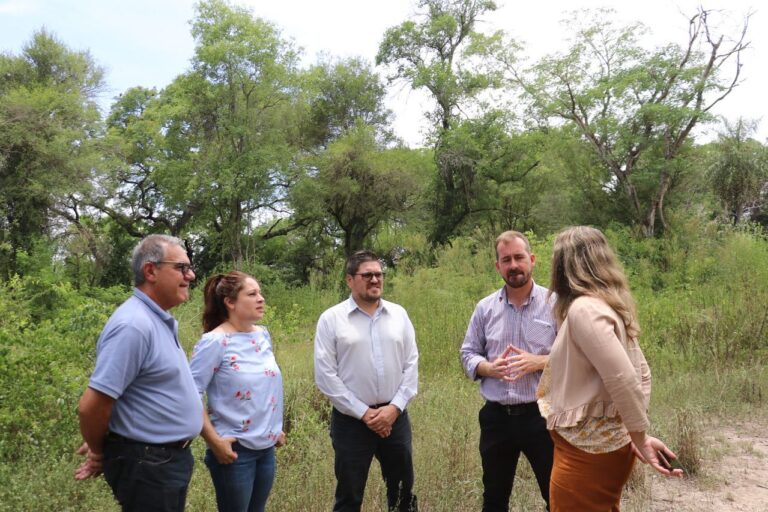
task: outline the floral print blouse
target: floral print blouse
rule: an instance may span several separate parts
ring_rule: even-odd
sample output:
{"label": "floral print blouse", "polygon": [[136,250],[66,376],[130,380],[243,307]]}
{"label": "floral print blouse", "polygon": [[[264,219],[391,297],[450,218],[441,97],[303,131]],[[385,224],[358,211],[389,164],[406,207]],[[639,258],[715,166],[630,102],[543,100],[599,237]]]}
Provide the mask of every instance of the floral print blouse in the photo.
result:
{"label": "floral print blouse", "polygon": [[231,333],[211,332],[204,334],[194,348],[190,362],[193,378],[201,397],[207,393],[207,412],[216,432],[223,437],[235,437],[241,445],[251,449],[264,449],[275,445],[282,430],[283,410],[283,389],[281,373],[274,356],[268,331],[261,326],[256,331]]}

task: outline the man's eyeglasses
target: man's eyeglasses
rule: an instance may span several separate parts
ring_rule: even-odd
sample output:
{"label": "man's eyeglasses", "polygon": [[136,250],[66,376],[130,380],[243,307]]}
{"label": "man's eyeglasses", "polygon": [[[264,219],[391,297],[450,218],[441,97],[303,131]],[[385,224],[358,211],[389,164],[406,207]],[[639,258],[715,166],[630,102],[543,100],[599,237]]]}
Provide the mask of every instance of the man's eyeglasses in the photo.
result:
{"label": "man's eyeglasses", "polygon": [[157,265],[162,264],[167,264],[172,265],[174,269],[178,270],[184,275],[194,271],[192,265],[188,263],[169,261],[158,261],[153,263]]}
{"label": "man's eyeglasses", "polygon": [[371,281],[374,277],[378,280],[382,280],[385,276],[385,272],[365,272],[363,273],[358,273],[354,274],[357,275],[361,276],[364,280],[369,281]]}

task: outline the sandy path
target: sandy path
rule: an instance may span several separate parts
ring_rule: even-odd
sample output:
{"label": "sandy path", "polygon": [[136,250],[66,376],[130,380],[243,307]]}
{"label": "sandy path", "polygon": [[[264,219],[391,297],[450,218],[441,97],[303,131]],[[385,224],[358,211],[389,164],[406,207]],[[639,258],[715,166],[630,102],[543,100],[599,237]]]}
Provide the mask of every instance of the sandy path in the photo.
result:
{"label": "sandy path", "polygon": [[706,438],[706,443],[712,443],[705,448],[702,473],[693,478],[686,478],[682,481],[671,480],[653,475],[651,489],[653,506],[651,510],[655,512],[679,511],[686,512],[721,512],[728,511],[751,512],[768,512],[768,425],[754,422],[746,422],[721,428],[716,435]]}

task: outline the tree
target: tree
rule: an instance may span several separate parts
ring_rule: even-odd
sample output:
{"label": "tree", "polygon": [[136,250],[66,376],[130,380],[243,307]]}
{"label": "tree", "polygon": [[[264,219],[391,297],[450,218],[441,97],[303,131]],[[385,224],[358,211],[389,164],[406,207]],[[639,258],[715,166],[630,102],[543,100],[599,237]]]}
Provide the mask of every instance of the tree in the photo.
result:
{"label": "tree", "polygon": [[757,206],[762,188],[768,176],[768,152],[764,146],[749,136],[755,132],[755,126],[739,118],[734,125],[726,125],[726,132],[720,135],[718,141],[714,144],[715,155],[708,169],[712,188],[734,225],[738,223],[751,207]]}
{"label": "tree", "polygon": [[639,24],[617,27],[611,19],[612,11],[600,10],[588,24],[577,23],[574,42],[568,54],[545,57],[527,74],[519,71],[511,58],[507,61],[515,83],[523,87],[535,112],[543,118],[564,120],[574,126],[591,146],[602,164],[610,173],[612,181],[604,185],[623,191],[628,209],[646,237],[657,234],[657,219],[663,231],[667,228],[664,210],[667,195],[686,166],[680,157],[690,144],[690,135],[695,126],[710,119],[712,108],[726,98],[739,82],[741,53],[748,45],[745,39],[748,22],[746,18],[739,34],[733,40],[714,33],[713,12],[702,9],[689,19],[688,40],[682,45],[670,44],[652,51],[645,51],[638,42],[644,28]]}
{"label": "tree", "polygon": [[219,0],[198,3],[192,30],[196,45],[191,71],[177,79],[162,95],[167,115],[163,127],[175,169],[186,177],[186,195],[204,202],[205,208],[195,215],[198,224],[205,224],[209,239],[215,233],[212,245],[220,247],[219,258],[240,264],[254,247],[244,245],[245,241],[252,240],[253,227],[263,219],[284,214],[286,192],[295,180],[290,167],[295,150],[291,145],[292,122],[296,89],[296,71],[297,55],[291,43],[282,39],[278,30],[270,23],[253,17],[244,9],[231,6]]}
{"label": "tree", "polygon": [[374,128],[360,122],[330,144],[317,160],[317,173],[314,180],[305,180],[294,192],[293,201],[301,210],[310,209],[323,211],[337,230],[346,256],[365,246],[365,242],[378,227],[402,213],[412,205],[419,192],[418,172],[414,172],[414,168],[419,166],[416,155],[409,158],[409,150],[399,148],[387,150],[377,143]]}
{"label": "tree", "polygon": [[451,233],[456,233],[465,225],[467,232],[481,225],[493,232],[515,229],[523,230],[531,228],[531,211],[540,198],[543,183],[539,172],[540,154],[543,150],[547,136],[543,131],[535,130],[516,133],[512,127],[509,113],[496,110],[489,110],[481,116],[456,122],[451,130],[444,132],[438,159],[444,167],[464,171],[457,174],[460,178],[454,182],[456,189]]}
{"label": "tree", "polygon": [[[366,206],[363,202],[379,191],[377,178],[393,169],[399,169],[408,174],[407,179],[412,185],[418,181],[418,165],[414,168],[413,160],[399,158],[405,151],[398,147],[390,125],[391,111],[385,107],[386,90],[379,76],[363,61],[357,58],[335,60],[325,58],[302,74],[300,96],[298,101],[297,156],[293,163],[301,174],[292,187],[287,200],[291,215],[280,218],[273,224],[261,226],[258,231],[259,237],[282,231],[288,226],[300,224],[297,230],[289,235],[290,244],[269,240],[269,248],[279,247],[286,261],[273,263],[289,267],[305,281],[313,269],[324,273],[332,265],[334,252],[370,242],[380,226],[402,213],[403,205],[384,197],[390,192],[385,189],[383,197],[376,197]],[[421,192],[421,186],[412,186],[406,195],[410,197]],[[380,199],[392,210],[380,212]],[[301,262],[301,268],[297,271],[297,262]]]}
{"label": "tree", "polygon": [[498,72],[487,67],[488,55],[499,49],[501,42],[501,32],[486,36],[475,29],[482,15],[496,10],[496,3],[490,0],[419,0],[418,7],[424,10],[420,22],[409,20],[386,31],[376,59],[377,64],[386,65],[393,69],[389,81],[404,80],[414,89],[427,88],[435,102],[435,109],[427,115],[435,127],[434,136],[435,159],[438,172],[435,181],[433,202],[434,222],[431,238],[434,244],[445,243],[472,209],[471,198],[467,193],[475,179],[476,169],[473,156],[462,154],[460,136],[451,135],[452,130],[457,129],[463,117],[482,109],[477,100],[481,94],[498,85]]}
{"label": "tree", "polygon": [[112,106],[106,122],[107,132],[101,145],[103,150],[102,173],[99,190],[82,200],[85,205],[93,207],[107,215],[130,235],[139,238],[153,232],[160,232],[178,236],[188,227],[194,215],[202,209],[202,201],[187,189],[190,174],[179,172],[178,160],[187,161],[189,146],[180,152],[169,146],[165,127],[170,117],[156,90],[136,86],[121,94]]}
{"label": "tree", "polygon": [[67,193],[90,187],[90,173],[94,162],[93,143],[100,131],[100,121],[95,98],[102,84],[102,72],[87,52],[72,51],[45,30],[37,31],[18,56],[0,55],[0,213],[0,274],[6,277],[16,271],[16,256],[19,251],[29,252],[38,238],[52,233],[54,218]]}

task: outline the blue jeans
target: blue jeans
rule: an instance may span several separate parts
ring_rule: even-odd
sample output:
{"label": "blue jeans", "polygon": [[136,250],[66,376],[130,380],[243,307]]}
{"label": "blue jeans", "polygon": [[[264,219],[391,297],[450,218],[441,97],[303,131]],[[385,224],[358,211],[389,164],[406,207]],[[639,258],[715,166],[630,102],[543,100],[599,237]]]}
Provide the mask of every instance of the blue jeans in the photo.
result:
{"label": "blue jeans", "polygon": [[330,433],[335,454],[335,472],[337,480],[334,508],[334,512],[358,512],[361,508],[370,465],[374,456],[380,462],[382,476],[386,484],[388,511],[417,512],[416,496],[412,492],[414,481],[412,458],[412,433],[407,411],[403,411],[393,425],[391,433],[386,439],[380,437],[366,426],[364,422],[353,417],[345,415],[334,408],[331,419]]}
{"label": "blue jeans", "polygon": [[275,452],[275,447],[258,450],[249,449],[236,442],[231,446],[238,456],[232,464],[220,464],[215,457],[210,449],[206,450],[205,463],[209,469],[216,494],[217,505],[220,512],[263,512],[274,481],[276,467]]}
{"label": "blue jeans", "polygon": [[103,471],[105,479],[110,486],[116,499],[124,512],[180,512],[184,510],[188,486],[192,473],[194,460],[189,447],[182,449],[160,447],[141,443],[118,442],[107,439],[104,449]]}

